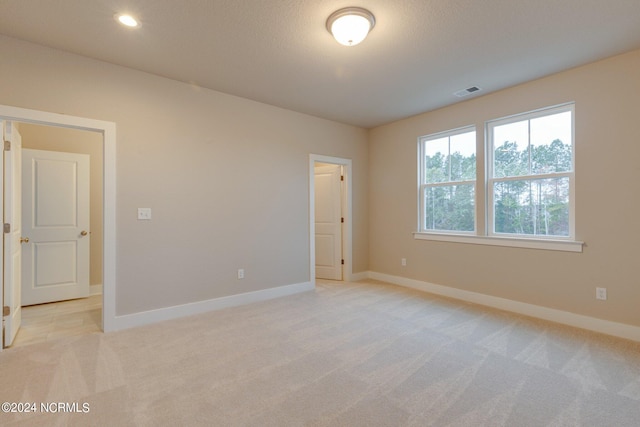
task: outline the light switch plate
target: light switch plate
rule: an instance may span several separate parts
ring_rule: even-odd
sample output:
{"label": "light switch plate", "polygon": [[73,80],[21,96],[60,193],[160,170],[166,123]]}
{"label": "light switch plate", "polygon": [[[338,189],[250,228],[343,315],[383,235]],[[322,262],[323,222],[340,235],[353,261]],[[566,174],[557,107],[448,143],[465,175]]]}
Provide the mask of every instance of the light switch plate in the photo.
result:
{"label": "light switch plate", "polygon": [[138,220],[151,220],[151,208],[138,208]]}

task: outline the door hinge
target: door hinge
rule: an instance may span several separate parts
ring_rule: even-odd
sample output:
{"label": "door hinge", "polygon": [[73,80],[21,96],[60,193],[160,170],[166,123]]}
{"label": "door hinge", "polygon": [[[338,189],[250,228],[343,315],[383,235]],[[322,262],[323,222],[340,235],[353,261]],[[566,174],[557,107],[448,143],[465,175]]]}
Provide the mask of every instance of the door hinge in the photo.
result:
{"label": "door hinge", "polygon": [[341,223],[344,223],[344,217],[341,218]]}
{"label": "door hinge", "polygon": [[344,265],[344,259],[341,260],[341,265]]}
{"label": "door hinge", "polygon": [[344,175],[341,175],[341,181],[344,181]]}
{"label": "door hinge", "polygon": [[10,151],[11,149],[11,142],[5,140],[4,143],[4,151]]}
{"label": "door hinge", "polygon": [[11,229],[11,227],[10,223],[4,223],[3,225],[3,229],[4,233],[10,233]]}
{"label": "door hinge", "polygon": [[9,316],[10,314],[10,307],[8,306],[3,306],[3,317]]}

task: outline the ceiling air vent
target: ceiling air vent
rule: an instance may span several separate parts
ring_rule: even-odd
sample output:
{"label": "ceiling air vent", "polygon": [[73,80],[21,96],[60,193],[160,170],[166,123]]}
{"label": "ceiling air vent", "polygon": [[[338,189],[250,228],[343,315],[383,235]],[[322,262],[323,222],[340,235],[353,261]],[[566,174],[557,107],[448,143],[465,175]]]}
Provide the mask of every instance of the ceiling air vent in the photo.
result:
{"label": "ceiling air vent", "polygon": [[464,97],[471,94],[482,90],[478,86],[473,86],[456,92],[453,94],[457,97]]}

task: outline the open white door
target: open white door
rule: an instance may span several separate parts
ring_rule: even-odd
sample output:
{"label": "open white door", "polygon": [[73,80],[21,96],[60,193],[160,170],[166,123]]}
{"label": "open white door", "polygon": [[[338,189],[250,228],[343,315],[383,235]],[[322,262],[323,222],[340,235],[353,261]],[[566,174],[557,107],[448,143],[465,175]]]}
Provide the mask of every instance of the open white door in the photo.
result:
{"label": "open white door", "polygon": [[22,280],[22,306],[85,297],[89,297],[89,252],[90,248],[89,215],[89,155],[38,150],[25,149],[22,156],[23,202],[22,206],[23,234],[30,241],[23,247]]}
{"label": "open white door", "polygon": [[4,347],[11,346],[21,324],[21,196],[21,138],[13,122],[4,121],[4,198],[3,220],[4,224],[3,243],[3,261],[4,311],[3,315],[4,323]]}
{"label": "open white door", "polygon": [[314,167],[315,179],[315,262],[316,278],[335,280],[342,280],[342,230],[341,197],[341,181],[342,169],[340,165],[328,165]]}

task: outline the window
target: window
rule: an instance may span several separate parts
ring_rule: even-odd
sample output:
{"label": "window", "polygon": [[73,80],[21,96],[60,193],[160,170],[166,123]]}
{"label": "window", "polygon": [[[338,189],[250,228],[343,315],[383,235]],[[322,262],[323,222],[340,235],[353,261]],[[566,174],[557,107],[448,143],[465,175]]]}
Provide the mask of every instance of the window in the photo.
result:
{"label": "window", "polygon": [[421,231],[442,231],[468,233],[475,232],[476,141],[475,128],[471,127],[424,137],[420,139],[420,156],[421,160],[420,181]]}
{"label": "window", "polygon": [[[575,237],[574,212],[574,104],[567,104],[485,122],[485,142],[486,168],[478,165],[476,155],[476,131],[474,126],[419,137],[419,228],[415,238],[575,251],[582,251],[582,243],[572,241]],[[477,217],[486,218],[481,224],[476,224]],[[476,183],[481,183],[480,191],[476,191]]]}
{"label": "window", "polygon": [[533,237],[572,238],[573,234],[573,151],[573,105],[487,122],[488,150],[488,171],[489,221],[488,234],[527,236]]}

